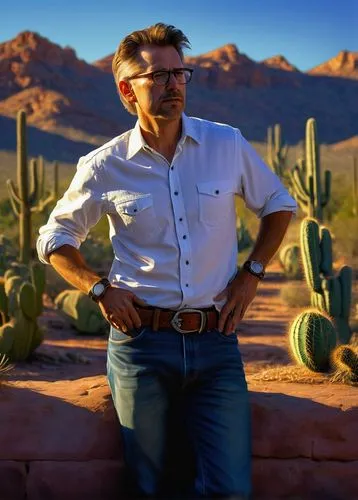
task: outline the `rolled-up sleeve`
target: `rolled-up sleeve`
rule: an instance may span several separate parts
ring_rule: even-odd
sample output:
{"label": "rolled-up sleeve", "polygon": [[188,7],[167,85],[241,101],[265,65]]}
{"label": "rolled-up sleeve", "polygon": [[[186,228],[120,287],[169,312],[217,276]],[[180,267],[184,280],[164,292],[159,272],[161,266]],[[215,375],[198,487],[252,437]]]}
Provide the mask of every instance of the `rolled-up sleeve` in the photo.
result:
{"label": "rolled-up sleeve", "polygon": [[279,211],[291,211],[295,214],[297,210],[297,203],[294,198],[290,195],[278,176],[264,163],[255,150],[244,138],[239,131],[237,131],[236,144],[237,157],[239,162],[239,180],[238,193],[244,200],[247,207],[256,214],[259,219],[271,213]]}
{"label": "rolled-up sleeve", "polygon": [[101,166],[97,166],[93,165],[83,157],[79,160],[76,172],[69,187],[62,197],[57,203],[51,214],[47,223],[39,229],[39,235],[36,245],[39,260],[44,263],[49,264],[48,254],[65,244],[71,245],[78,249],[87,236],[89,231],[99,220],[104,213],[106,213],[107,205],[106,193],[101,182]]}

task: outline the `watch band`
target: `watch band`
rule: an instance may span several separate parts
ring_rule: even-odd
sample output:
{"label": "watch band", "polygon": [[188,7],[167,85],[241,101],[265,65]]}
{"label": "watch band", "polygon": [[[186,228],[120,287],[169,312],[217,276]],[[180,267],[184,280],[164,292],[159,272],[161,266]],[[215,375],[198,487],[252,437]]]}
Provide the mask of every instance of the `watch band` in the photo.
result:
{"label": "watch band", "polygon": [[[106,291],[111,285],[110,281],[106,278],[102,278],[93,285],[88,293],[88,296],[97,303],[104,295]],[[95,294],[94,291],[94,289],[98,284],[102,284],[104,287],[103,291],[99,294]]]}
{"label": "watch band", "polygon": [[[255,272],[252,268],[251,264],[259,261],[249,260],[244,262],[243,267],[247,271],[261,280],[264,278],[265,274],[264,270],[263,270],[260,272]],[[262,267],[262,269],[264,269],[262,264],[260,263],[259,263]]]}

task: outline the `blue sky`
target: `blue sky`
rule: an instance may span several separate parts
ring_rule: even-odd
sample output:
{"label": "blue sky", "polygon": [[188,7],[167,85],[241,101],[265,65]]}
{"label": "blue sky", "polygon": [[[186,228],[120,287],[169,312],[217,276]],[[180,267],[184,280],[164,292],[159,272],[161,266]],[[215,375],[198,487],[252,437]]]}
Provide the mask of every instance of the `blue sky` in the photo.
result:
{"label": "blue sky", "polygon": [[188,54],[197,55],[219,47],[227,43],[235,43],[241,52],[258,61],[277,54],[282,54],[293,64],[304,71],[334,56],[342,49],[358,51],[358,0],[301,0],[295,3],[290,0],[190,0],[173,1],[163,0],[102,1],[80,0],[19,0],[11,2],[7,0],[1,14],[0,43],[15,37],[20,31],[29,30],[37,32],[62,46],[68,45],[74,48],[80,58],[92,62],[113,52],[122,38],[133,30],[140,29],[159,21],[174,25],[183,30],[191,42],[192,49]]}

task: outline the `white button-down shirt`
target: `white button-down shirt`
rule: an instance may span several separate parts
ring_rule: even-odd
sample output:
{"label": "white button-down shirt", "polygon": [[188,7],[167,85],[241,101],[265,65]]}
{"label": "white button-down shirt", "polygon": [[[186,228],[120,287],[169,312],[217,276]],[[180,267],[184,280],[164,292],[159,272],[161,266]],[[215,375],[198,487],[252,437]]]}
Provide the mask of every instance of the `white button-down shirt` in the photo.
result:
{"label": "white button-down shirt", "polygon": [[[296,211],[297,205],[278,178],[265,164],[237,128],[182,115],[182,135],[171,164],[160,154],[148,146],[142,136],[138,122],[133,129],[112,140],[79,160],[76,173],[69,187],[52,212],[46,225],[41,227],[37,245],[39,259],[44,263],[49,263],[47,254],[66,243],[79,249],[91,228],[106,213],[109,223],[109,236],[113,246],[114,258],[108,279],[114,284],[131,291],[151,305],[166,308],[178,309],[184,307],[207,307],[214,304],[213,297],[223,290],[237,271],[237,249],[235,195],[242,197],[248,207],[259,217],[281,210]],[[220,309],[223,303],[215,305]]]}

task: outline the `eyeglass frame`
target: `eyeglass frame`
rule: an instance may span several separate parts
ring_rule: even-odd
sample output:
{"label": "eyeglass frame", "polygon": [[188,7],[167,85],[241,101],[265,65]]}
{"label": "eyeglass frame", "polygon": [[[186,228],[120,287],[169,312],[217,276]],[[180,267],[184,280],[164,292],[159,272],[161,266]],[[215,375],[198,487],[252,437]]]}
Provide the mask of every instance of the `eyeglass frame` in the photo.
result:
{"label": "eyeglass frame", "polygon": [[[136,79],[144,77],[147,78],[151,78],[155,85],[162,86],[167,85],[170,79],[170,74],[174,74],[175,79],[176,77],[174,73],[177,71],[187,71],[190,73],[190,77],[188,81],[183,83],[179,83],[180,85],[184,85],[188,84],[191,80],[194,69],[184,67],[182,68],[175,68],[171,70],[164,70],[164,69],[142,74],[140,74],[125,78],[127,82],[133,79]],[[158,84],[154,79],[154,74],[156,73],[167,73],[167,80],[166,82],[162,84]]]}

